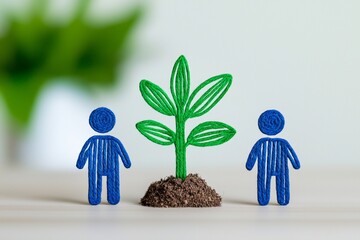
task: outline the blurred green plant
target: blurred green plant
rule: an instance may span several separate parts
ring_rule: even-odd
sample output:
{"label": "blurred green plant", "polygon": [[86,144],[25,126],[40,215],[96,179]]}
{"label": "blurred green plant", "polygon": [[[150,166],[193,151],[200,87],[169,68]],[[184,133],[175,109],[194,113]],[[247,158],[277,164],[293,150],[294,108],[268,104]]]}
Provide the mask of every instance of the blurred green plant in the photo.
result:
{"label": "blurred green plant", "polygon": [[49,22],[46,18],[49,0],[33,0],[29,11],[26,20],[22,20],[16,14],[11,13],[6,16],[8,25],[4,32],[0,34],[0,92],[9,114],[11,123],[22,130],[27,127],[38,96],[45,85],[56,79],[65,80],[80,85],[83,89],[88,90],[95,86],[110,86],[116,82],[117,69],[124,63],[126,56],[125,44],[132,30],[138,21],[141,14],[140,10],[136,9],[124,18],[114,20],[108,23],[93,25],[86,20],[86,14],[91,0],[79,0],[74,14],[71,20],[65,24],[57,24]]}

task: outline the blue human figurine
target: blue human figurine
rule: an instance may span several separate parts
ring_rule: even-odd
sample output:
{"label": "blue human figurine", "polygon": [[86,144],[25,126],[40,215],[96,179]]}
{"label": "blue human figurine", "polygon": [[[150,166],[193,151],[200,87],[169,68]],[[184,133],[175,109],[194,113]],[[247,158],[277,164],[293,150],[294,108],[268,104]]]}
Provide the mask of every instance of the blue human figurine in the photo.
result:
{"label": "blue human figurine", "polygon": [[[120,188],[119,165],[119,157],[120,157],[125,167],[130,169],[131,163],[129,157],[122,143],[115,137],[107,135],[97,135],[88,139],[84,145],[79,155],[76,166],[77,168],[82,169],[88,160],[88,177],[89,179],[88,200],[91,205],[96,205],[101,202],[102,182],[102,177],[107,176],[107,199],[110,204],[114,205],[120,202]],[[99,133],[106,133],[113,129],[116,120],[113,112],[107,108],[101,107],[96,109],[90,114],[89,123],[93,130]]]}
{"label": "blue human figurine", "polygon": [[[292,165],[295,169],[300,169],[300,163],[296,154],[291,146],[285,139],[265,137],[258,140],[251,150],[246,163],[247,170],[251,170],[258,159],[258,173],[257,177],[258,201],[260,205],[268,205],[270,198],[270,183],[273,175],[276,179],[277,202],[281,205],[288,205],[290,198],[290,187],[289,176],[288,161],[289,159]],[[273,136],[281,132],[284,126],[285,122],[283,115],[278,110],[267,110],[260,115],[258,122],[258,126],[261,132],[267,135]]]}

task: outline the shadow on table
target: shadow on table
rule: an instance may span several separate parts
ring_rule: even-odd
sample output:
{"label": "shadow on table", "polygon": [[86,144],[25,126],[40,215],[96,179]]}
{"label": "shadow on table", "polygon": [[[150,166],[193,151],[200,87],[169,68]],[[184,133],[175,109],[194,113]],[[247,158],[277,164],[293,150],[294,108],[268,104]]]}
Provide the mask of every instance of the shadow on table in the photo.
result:
{"label": "shadow on table", "polygon": [[[247,205],[256,206],[260,206],[256,200],[254,201],[245,200],[239,199],[229,198],[231,199],[226,198],[228,199],[223,199],[223,201],[224,203],[240,205]],[[269,202],[267,206],[269,205],[272,206],[281,206],[275,202]]]}
{"label": "shadow on table", "polygon": [[[133,197],[123,196],[125,197],[121,196],[121,199],[119,204],[124,203],[126,203],[130,205],[139,206],[140,204],[140,199]],[[106,201],[106,204],[110,205],[106,200],[105,198],[103,201]]]}
{"label": "shadow on table", "polygon": [[18,193],[2,193],[2,197],[9,198],[13,198],[19,200],[41,201],[46,202],[53,202],[62,203],[77,204],[86,205],[88,204],[87,199],[85,200],[81,200],[74,198],[61,196],[47,195],[38,195],[27,193],[29,192],[20,193],[16,192]]}
{"label": "shadow on table", "polygon": [[[85,205],[89,205],[87,195],[83,196],[78,196],[80,195],[73,196],[69,194],[65,194],[61,195],[54,193],[50,191],[45,191],[45,190],[41,193],[34,192],[29,189],[26,189],[22,191],[16,191],[7,189],[9,190],[2,191],[0,194],[1,198],[9,199],[24,200],[35,201],[48,202],[52,202],[70,204]],[[140,205],[140,198],[125,196],[121,198],[120,203],[126,203],[132,205]],[[110,205],[107,201],[106,195],[102,196],[102,200],[101,204]]]}
{"label": "shadow on table", "polygon": [[35,196],[37,197],[32,197],[33,200],[45,201],[50,202],[67,203],[72,204],[89,205],[87,201],[85,200],[81,200],[73,198],[64,197],[54,196]]}
{"label": "shadow on table", "polygon": [[[87,200],[88,199],[81,200],[73,198],[74,199],[62,197],[48,196],[37,196],[36,198],[32,198],[35,200],[51,202],[65,203],[74,204],[86,205],[90,205]],[[121,200],[119,204],[124,203],[130,204],[133,205],[139,205],[140,203],[140,201],[138,199],[125,197],[123,198],[121,198]],[[102,203],[101,201],[100,205],[112,205],[108,203],[106,197],[104,198],[102,198]]]}
{"label": "shadow on table", "polygon": [[223,203],[230,204],[242,205],[246,205],[259,206],[259,205],[256,201],[252,201],[240,199],[230,198],[224,198],[223,201]]}

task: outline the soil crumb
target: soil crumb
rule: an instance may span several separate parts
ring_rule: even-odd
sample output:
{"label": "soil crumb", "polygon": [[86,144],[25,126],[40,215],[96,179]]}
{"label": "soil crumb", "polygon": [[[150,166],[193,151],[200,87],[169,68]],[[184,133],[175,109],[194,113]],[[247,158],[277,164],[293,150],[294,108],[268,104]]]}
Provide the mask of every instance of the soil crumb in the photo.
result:
{"label": "soil crumb", "polygon": [[221,197],[215,190],[208,186],[204,179],[200,178],[197,174],[189,174],[184,181],[173,176],[170,176],[165,179],[162,179],[151,184],[148,189],[145,195],[141,200],[141,205],[153,207],[160,207],[167,208],[171,207],[175,208],[180,207],[216,207],[221,205]]}

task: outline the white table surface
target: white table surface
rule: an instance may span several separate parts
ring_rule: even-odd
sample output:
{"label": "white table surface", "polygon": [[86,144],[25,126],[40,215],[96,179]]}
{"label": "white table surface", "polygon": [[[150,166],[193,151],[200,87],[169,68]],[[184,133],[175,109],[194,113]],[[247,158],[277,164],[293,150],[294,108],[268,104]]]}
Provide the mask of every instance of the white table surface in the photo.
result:
{"label": "white table surface", "polygon": [[238,166],[230,169],[210,169],[202,170],[200,175],[223,196],[223,204],[219,208],[205,208],[159,209],[140,206],[138,202],[151,182],[166,176],[164,172],[151,169],[121,169],[121,201],[118,205],[112,206],[106,203],[106,186],[103,187],[103,204],[96,206],[87,205],[87,170],[70,172],[51,172],[28,170],[0,169],[0,240],[23,239],[161,239],[290,239],[360,239],[360,167],[326,168],[291,170],[290,176],[291,186],[291,200],[287,207],[276,205],[276,196],[274,185],[271,194],[271,203],[267,206],[258,206],[256,198],[256,170],[249,172]]}

